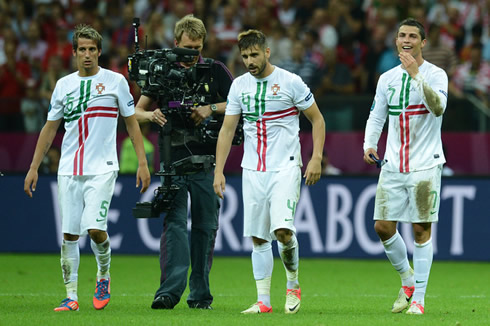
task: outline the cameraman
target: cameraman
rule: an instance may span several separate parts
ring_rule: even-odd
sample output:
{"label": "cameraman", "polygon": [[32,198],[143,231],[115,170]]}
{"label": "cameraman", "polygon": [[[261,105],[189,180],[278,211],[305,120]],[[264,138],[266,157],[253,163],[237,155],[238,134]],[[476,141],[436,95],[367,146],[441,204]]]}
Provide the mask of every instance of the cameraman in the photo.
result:
{"label": "cameraman", "polygon": [[[213,172],[201,171],[195,174],[172,177],[172,183],[180,187],[173,203],[172,209],[166,213],[163,223],[163,230],[160,247],[160,259],[161,275],[160,286],[156,293],[151,308],[156,309],[172,309],[179,301],[186,287],[188,270],[191,262],[192,270],[189,281],[190,293],[187,299],[189,308],[212,309],[211,304],[213,299],[209,287],[209,273],[211,268],[216,235],[218,227],[219,199],[213,188]],[[186,68],[191,68],[197,63],[211,63],[209,90],[211,94],[211,104],[192,108],[191,120],[197,126],[213,114],[224,114],[227,96],[233,79],[230,73],[223,63],[209,59],[204,59],[200,54],[191,62],[181,62],[180,65]],[[205,38],[207,33],[203,21],[188,14],[175,24],[174,34],[176,47],[202,51]],[[159,108],[152,111],[147,111],[156,97],[143,88],[141,97],[136,106],[136,118],[140,121],[150,121],[163,126],[170,117],[166,117]],[[194,155],[215,155],[215,145],[196,142],[184,142],[183,145],[172,146],[171,155],[172,162]],[[190,194],[192,227],[191,231],[190,248],[187,233],[187,209],[188,193]],[[172,125],[176,127],[177,121],[172,121]],[[160,151],[160,160],[163,161],[163,155]]]}

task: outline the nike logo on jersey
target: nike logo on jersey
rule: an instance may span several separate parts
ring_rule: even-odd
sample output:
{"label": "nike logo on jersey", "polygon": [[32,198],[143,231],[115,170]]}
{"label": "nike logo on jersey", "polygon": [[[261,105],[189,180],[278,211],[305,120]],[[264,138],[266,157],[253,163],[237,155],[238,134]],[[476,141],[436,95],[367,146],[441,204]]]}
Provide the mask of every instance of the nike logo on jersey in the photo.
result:
{"label": "nike logo on jersey", "polygon": [[423,283],[425,283],[425,281],[416,280],[415,282],[418,284]]}

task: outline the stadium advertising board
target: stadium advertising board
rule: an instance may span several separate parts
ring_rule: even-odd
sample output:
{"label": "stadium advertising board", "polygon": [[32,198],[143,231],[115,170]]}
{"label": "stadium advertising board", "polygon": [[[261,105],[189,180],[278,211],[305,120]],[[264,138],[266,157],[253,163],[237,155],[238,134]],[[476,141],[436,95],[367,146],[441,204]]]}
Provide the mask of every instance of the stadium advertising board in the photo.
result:
{"label": "stadium advertising board", "polygon": [[[295,223],[302,257],[384,258],[383,248],[374,231],[372,218],[377,177],[331,177],[322,179],[313,187],[302,186],[301,198],[297,206]],[[490,235],[490,178],[445,178],[442,183],[439,222],[433,229],[435,259],[452,260],[479,260],[490,261],[490,244],[487,240]],[[0,221],[0,252],[59,252],[61,240],[61,230],[57,196],[56,176],[40,176],[34,198],[30,199],[23,192],[23,175],[0,177],[0,186],[2,193],[2,217]],[[140,195],[133,176],[120,175],[117,181],[113,198],[108,215],[110,236],[113,253],[138,254],[158,254],[162,221],[162,217],[155,219],[136,219],[132,217],[131,210],[136,201],[150,201],[158,184],[156,177],[147,193]],[[229,177],[220,216],[220,227],[216,241],[215,254],[228,256],[249,255],[252,249],[251,241],[242,237],[243,208],[240,177]],[[409,252],[413,252],[413,239],[410,224],[400,224],[400,232],[406,241]],[[89,240],[85,237],[79,241],[83,252],[90,252]]]}

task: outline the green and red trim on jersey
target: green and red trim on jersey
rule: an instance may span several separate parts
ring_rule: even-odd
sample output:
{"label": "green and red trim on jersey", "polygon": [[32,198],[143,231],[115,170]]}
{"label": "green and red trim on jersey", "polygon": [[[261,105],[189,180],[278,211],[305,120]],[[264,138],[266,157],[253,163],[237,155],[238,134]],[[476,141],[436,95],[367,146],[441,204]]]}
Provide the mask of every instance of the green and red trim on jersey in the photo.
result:
{"label": "green and red trim on jersey", "polygon": [[424,104],[420,104],[418,105],[410,105],[405,108],[407,111],[399,115],[400,133],[400,138],[401,144],[399,152],[400,160],[400,164],[399,168],[400,172],[410,172],[409,162],[410,152],[410,123],[409,125],[410,116],[416,115],[429,114],[429,112]]}
{"label": "green and red trim on jersey", "polygon": [[257,154],[258,156],[257,171],[261,171],[263,172],[267,171],[266,164],[267,140],[267,127],[266,122],[268,121],[280,119],[290,116],[298,115],[299,111],[296,107],[292,107],[287,109],[279,111],[269,112],[264,112],[262,119],[256,120],[257,136]]}
{"label": "green and red trim on jersey", "polygon": [[85,142],[89,135],[88,120],[90,118],[102,117],[109,118],[118,118],[118,108],[97,106],[88,108],[85,112],[93,112],[91,113],[87,113],[83,115],[83,119],[78,119],[78,129],[79,133],[78,138],[79,147],[75,153],[73,171],[73,175],[83,175],[84,146]]}

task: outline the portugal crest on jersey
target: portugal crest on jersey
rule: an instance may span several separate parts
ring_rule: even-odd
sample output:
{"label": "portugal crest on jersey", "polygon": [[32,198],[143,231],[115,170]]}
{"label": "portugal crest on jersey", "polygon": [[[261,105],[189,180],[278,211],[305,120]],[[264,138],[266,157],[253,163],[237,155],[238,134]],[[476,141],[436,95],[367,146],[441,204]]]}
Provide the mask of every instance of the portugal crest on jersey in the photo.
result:
{"label": "portugal crest on jersey", "polygon": [[276,96],[278,91],[280,90],[280,86],[277,84],[273,84],[275,85],[271,86],[271,89],[273,93],[273,96]]}
{"label": "portugal crest on jersey", "polygon": [[96,85],[96,89],[99,95],[101,95],[104,90],[105,90],[105,86],[101,83],[100,83]]}

